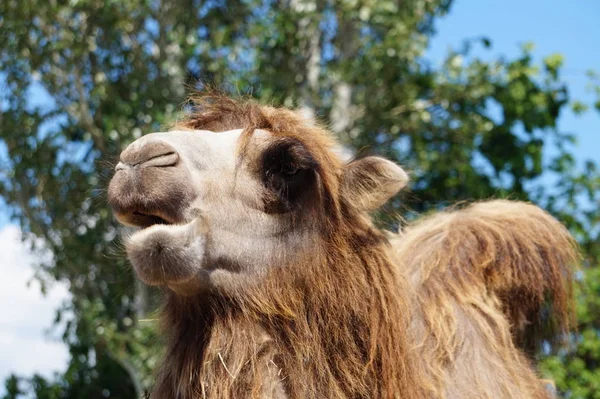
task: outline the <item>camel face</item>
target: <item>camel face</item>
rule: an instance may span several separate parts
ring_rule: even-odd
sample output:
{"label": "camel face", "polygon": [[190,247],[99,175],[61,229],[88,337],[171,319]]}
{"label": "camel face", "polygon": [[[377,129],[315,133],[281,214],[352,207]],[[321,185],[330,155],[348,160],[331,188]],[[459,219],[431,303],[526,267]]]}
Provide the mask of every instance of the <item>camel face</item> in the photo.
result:
{"label": "camel face", "polygon": [[379,157],[368,157],[344,164],[333,150],[336,144],[329,132],[290,110],[240,103],[218,95],[195,109],[175,130],[143,136],[123,150],[108,191],[108,199],[116,217],[123,224],[138,227],[138,231],[125,238],[127,254],[139,278],[147,284],[166,286],[179,295],[188,296],[210,292],[243,295],[245,287],[277,280],[276,271],[299,270],[323,251],[322,244],[351,219],[368,219],[368,213],[384,203],[407,183],[408,177],[398,165]]}
{"label": "camel face", "polygon": [[118,220],[123,224],[141,228],[125,240],[128,255],[140,279],[149,285],[166,285],[182,295],[191,295],[210,289],[231,289],[260,280],[269,267],[288,262],[287,257],[299,254],[310,245],[310,225],[303,222],[311,212],[315,199],[313,193],[317,186],[316,163],[304,146],[296,139],[273,137],[268,131],[258,129],[248,133],[239,129],[218,133],[201,130],[173,131],[146,135],[129,145],[122,153],[109,188],[109,202]]}

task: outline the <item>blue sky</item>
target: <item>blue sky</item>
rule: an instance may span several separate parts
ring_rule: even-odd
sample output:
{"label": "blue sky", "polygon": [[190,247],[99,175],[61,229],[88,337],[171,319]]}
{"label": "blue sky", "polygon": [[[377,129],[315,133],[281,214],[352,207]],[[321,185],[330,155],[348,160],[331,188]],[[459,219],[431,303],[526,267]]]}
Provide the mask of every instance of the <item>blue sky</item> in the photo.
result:
{"label": "blue sky", "polygon": [[[427,54],[433,60],[442,60],[449,47],[458,47],[463,39],[484,35],[492,40],[492,50],[477,53],[486,59],[501,55],[516,57],[520,52],[520,44],[532,41],[535,45],[534,56],[538,60],[553,53],[559,53],[566,57],[562,77],[569,85],[571,96],[593,104],[594,96],[585,89],[588,80],[585,75],[586,70],[593,69],[600,73],[600,0],[577,0],[573,1],[555,0],[455,0],[451,12],[436,24],[437,33]],[[564,131],[577,133],[578,143],[574,152],[580,162],[584,159],[593,159],[600,163],[600,112],[590,112],[582,116],[576,116],[569,111],[562,114],[559,121],[559,128]]]}
{"label": "blue sky", "polygon": [[[593,97],[585,91],[586,78],[585,71],[589,69],[600,69],[600,0],[578,0],[569,2],[556,0],[456,0],[450,14],[437,22],[437,32],[427,56],[435,61],[441,61],[449,47],[459,47],[463,39],[484,35],[493,41],[492,51],[481,55],[489,59],[500,55],[513,56],[519,55],[519,44],[530,41],[536,44],[534,54],[541,60],[544,56],[557,52],[563,54],[566,60],[563,77],[570,86],[572,96],[589,102],[593,101]],[[50,326],[54,307],[68,296],[66,287],[58,285],[50,298],[41,298],[37,285],[27,288],[25,283],[33,273],[31,267],[32,259],[24,254],[24,248],[18,242],[19,233],[17,227],[8,225],[6,206],[0,197],[0,246],[3,257],[0,266],[3,270],[5,286],[0,292],[10,289],[10,295],[0,295],[0,313],[4,315],[0,325],[0,382],[10,370],[28,374],[34,371],[46,374],[64,368],[67,355],[65,350],[45,341],[44,330]],[[600,163],[600,114],[592,113],[578,117],[567,111],[560,118],[560,130],[577,133],[579,143],[574,152],[579,160],[590,158]]]}

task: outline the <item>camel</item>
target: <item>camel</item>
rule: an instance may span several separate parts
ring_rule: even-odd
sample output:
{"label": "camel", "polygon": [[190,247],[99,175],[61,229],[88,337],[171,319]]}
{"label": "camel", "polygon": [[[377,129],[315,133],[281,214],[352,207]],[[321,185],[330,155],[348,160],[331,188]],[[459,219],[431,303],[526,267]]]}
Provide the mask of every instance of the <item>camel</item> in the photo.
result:
{"label": "camel", "polygon": [[494,200],[439,212],[411,223],[398,234],[376,228],[370,215],[408,184],[408,174],[397,164],[373,155],[345,162],[336,155],[336,142],[327,130],[290,109],[271,107],[214,93],[195,98],[192,110],[169,131],[144,135],[128,146],[121,154],[108,190],[108,201],[118,222],[139,228],[124,239],[127,255],[139,279],[149,285],[164,287],[164,305],[160,318],[166,342],[164,361],[158,371],[150,398],[552,398],[537,373],[526,344],[548,325],[555,337],[567,331],[572,324],[572,269],[578,260],[574,243],[567,230],[545,211],[528,203]]}

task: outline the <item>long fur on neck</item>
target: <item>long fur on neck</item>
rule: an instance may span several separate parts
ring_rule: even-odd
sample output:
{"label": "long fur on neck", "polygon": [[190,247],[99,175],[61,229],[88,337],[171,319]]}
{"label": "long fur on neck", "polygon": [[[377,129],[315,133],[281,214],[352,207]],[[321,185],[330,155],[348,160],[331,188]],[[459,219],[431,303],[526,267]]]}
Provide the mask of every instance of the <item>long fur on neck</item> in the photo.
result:
{"label": "long fur on neck", "polygon": [[165,308],[163,321],[169,338],[166,360],[153,393],[153,398],[234,398],[238,397],[349,398],[422,398],[415,368],[409,364],[414,354],[410,352],[405,332],[409,325],[410,310],[405,298],[408,286],[389,256],[389,241],[369,225],[357,223],[324,238],[317,251],[302,257],[302,263],[275,268],[265,282],[233,297],[190,298],[170,297]]}

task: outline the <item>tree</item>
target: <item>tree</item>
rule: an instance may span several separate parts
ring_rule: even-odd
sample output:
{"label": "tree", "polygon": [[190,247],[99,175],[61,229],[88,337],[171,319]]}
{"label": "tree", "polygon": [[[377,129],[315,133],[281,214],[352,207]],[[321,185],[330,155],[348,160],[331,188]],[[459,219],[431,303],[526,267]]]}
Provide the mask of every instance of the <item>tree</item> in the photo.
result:
{"label": "tree", "polygon": [[[94,1],[49,2],[5,0],[0,7],[0,25],[4,45],[0,50],[2,93],[0,122],[1,140],[7,150],[0,175],[0,192],[25,233],[42,238],[55,256],[38,267],[41,281],[69,281],[72,298],[57,315],[56,323],[72,355],[67,371],[52,381],[13,377],[6,382],[9,398],[21,397],[23,389],[40,397],[136,397],[151,385],[151,373],[158,360],[159,348],[152,313],[160,294],[137,285],[118,243],[118,228],[105,204],[103,194],[113,161],[122,147],[144,133],[160,130],[176,118],[187,91],[209,82],[230,91],[246,93],[264,101],[300,107],[327,122],[345,144],[363,152],[376,151],[405,165],[413,174],[412,192],[394,201],[390,209],[409,215],[460,200],[505,196],[536,201],[563,219],[576,233],[586,253],[587,264],[579,308],[582,325],[570,351],[556,353],[555,348],[546,346],[544,369],[557,382],[560,389],[577,397],[593,397],[598,378],[584,373],[598,373],[600,355],[597,320],[600,313],[594,293],[599,294],[597,208],[600,183],[595,163],[578,173],[572,154],[573,135],[558,131],[556,123],[559,113],[572,103],[567,87],[560,77],[561,58],[555,54],[536,66],[529,46],[516,59],[485,62],[470,55],[472,46],[491,47],[488,38],[466,41],[464,47],[450,53],[442,67],[434,67],[422,56],[434,31],[434,22],[451,8],[450,0],[364,1],[267,0],[155,1]],[[549,174],[561,182],[551,190],[538,180]],[[559,148],[555,159],[543,159],[544,148]]]}

